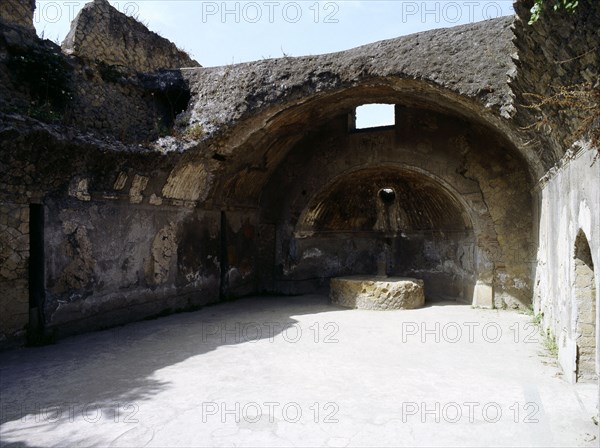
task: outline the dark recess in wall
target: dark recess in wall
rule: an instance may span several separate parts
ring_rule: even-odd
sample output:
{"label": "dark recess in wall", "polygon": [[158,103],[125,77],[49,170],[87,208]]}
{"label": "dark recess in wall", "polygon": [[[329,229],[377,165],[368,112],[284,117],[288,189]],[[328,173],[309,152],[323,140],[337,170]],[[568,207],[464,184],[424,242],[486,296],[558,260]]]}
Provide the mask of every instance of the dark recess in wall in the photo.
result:
{"label": "dark recess in wall", "polygon": [[31,343],[39,339],[43,335],[44,325],[44,319],[43,310],[45,285],[44,264],[44,207],[40,204],[30,204],[30,221],[29,225],[30,245],[29,272],[29,304],[30,314],[28,330],[28,338]]}

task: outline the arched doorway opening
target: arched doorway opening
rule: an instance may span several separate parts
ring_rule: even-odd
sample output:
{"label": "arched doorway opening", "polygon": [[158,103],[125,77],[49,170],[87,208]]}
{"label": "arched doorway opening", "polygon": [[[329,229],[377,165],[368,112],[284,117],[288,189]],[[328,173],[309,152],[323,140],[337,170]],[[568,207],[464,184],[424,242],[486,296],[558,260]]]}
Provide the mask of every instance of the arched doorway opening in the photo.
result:
{"label": "arched doorway opening", "polygon": [[574,262],[574,282],[573,286],[574,300],[577,312],[575,325],[577,350],[576,355],[576,381],[592,381],[598,378],[596,367],[596,294],[594,268],[589,243],[584,233],[580,231],[575,241]]}

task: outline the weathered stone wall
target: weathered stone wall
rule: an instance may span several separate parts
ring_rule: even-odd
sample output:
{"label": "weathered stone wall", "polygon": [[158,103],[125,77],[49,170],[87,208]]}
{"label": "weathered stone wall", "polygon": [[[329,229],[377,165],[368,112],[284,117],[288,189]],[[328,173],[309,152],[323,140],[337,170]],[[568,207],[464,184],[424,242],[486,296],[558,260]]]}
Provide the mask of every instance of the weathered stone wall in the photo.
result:
{"label": "weathered stone wall", "polygon": [[29,320],[29,284],[28,280],[29,244],[29,206],[25,204],[17,204],[6,202],[0,202],[0,288],[2,292],[2,297],[0,301],[0,346],[11,340],[23,337],[25,333],[25,327]]}
{"label": "weathered stone wall", "polygon": [[[226,131],[251,115],[258,119],[261,113],[270,107],[280,105],[289,107],[296,101],[358,85],[362,82],[384,80],[392,84],[394,80],[404,79],[419,80],[430,86],[437,86],[466,98],[475,99],[481,107],[506,115],[511,105],[511,93],[506,82],[508,72],[515,68],[509,54],[514,51],[511,29],[512,17],[502,17],[497,19],[440,30],[433,30],[378,42],[341,52],[320,55],[262,60],[226,66],[187,70],[183,73],[189,81],[194,94],[189,113],[189,125],[200,125],[206,131],[206,137]],[[492,117],[473,114],[484,120]],[[452,107],[448,94],[446,107]],[[452,57],[442,57],[438,55],[452,55]]]}
{"label": "weathered stone wall", "polygon": [[0,3],[0,20],[15,25],[21,26],[30,30],[34,30],[33,20],[33,16],[35,8],[35,0],[3,0]]}
{"label": "weathered stone wall", "polygon": [[87,60],[100,61],[109,65],[122,67],[130,71],[139,72],[150,72],[158,70],[186,67],[198,67],[198,63],[190,58],[186,53],[178,49],[173,43],[151,31],[140,22],[119,12],[109,4],[107,0],[94,0],[83,8],[73,22],[71,30],[63,42],[62,47],[65,53],[76,55]]}
{"label": "weathered stone wall", "polygon": [[[579,330],[581,306],[577,299],[578,287],[596,288],[593,342],[596,351],[595,362],[597,373],[600,356],[599,309],[598,285],[600,280],[596,267],[594,280],[587,280],[587,285],[576,285],[576,242],[578,235],[583,235],[589,246],[594,267],[600,262],[600,224],[597,211],[600,206],[600,166],[598,162],[598,148],[589,147],[589,131],[598,126],[598,98],[600,66],[600,53],[597,46],[600,41],[600,3],[587,0],[580,1],[573,15],[563,10],[553,11],[551,5],[546,5],[538,21],[533,26],[527,25],[533,0],[515,2],[516,17],[514,29],[518,51],[517,74],[511,84],[518,105],[514,123],[528,129],[532,134],[531,145],[551,167],[537,185],[536,229],[539,241],[534,289],[534,304],[536,313],[542,313],[544,326],[557,341],[560,363],[568,380],[575,381],[579,352]],[[587,312],[592,313],[594,303],[586,303]],[[546,103],[540,107],[532,107],[540,103]]]}
{"label": "weathered stone wall", "polygon": [[595,129],[597,136],[600,60],[598,45],[600,38],[600,3],[587,0],[580,1],[574,13],[569,13],[562,9],[555,11],[547,3],[537,23],[527,25],[533,0],[515,2],[515,45],[518,50],[517,73],[511,84],[518,105],[514,119],[516,125],[528,130],[531,136],[530,144],[549,168],[535,189],[537,193],[536,216],[538,240],[534,293],[535,312],[542,314],[545,329],[558,341],[559,361],[568,380],[575,381],[577,377],[577,359],[581,355],[580,338],[581,303],[577,300],[579,287],[590,292],[595,284],[596,298],[587,297],[589,303],[583,304],[589,314],[596,310],[589,322],[595,323],[592,336],[587,336],[595,350],[595,371],[599,373],[600,317],[598,313],[598,273],[584,285],[576,284],[576,240],[581,234],[589,246],[594,266],[598,266],[600,246],[598,211],[600,204],[600,174],[598,160],[598,148],[591,147],[589,139]]}
{"label": "weathered stone wall", "polygon": [[202,212],[194,209],[90,201],[81,188],[73,194],[80,197],[69,200],[46,201],[47,220],[45,229],[46,251],[46,300],[45,305],[46,331],[64,333],[117,324],[165,311],[191,308],[219,300],[220,268],[220,231],[219,214]]}
{"label": "weathered stone wall", "polygon": [[224,297],[238,297],[258,292],[258,272],[260,267],[257,261],[257,253],[259,240],[258,229],[259,218],[257,211],[245,211],[229,211],[225,213],[225,228],[222,243],[224,247],[222,253],[222,261],[224,270],[222,280],[222,292]]}
{"label": "weathered stone wall", "polygon": [[[44,122],[60,124],[84,130],[107,134],[126,142],[148,142],[160,135],[170,134],[176,115],[186,109],[189,99],[189,90],[179,70],[165,70],[151,74],[139,74],[134,67],[116,66],[97,60],[63,55],[60,47],[47,40],[41,40],[32,32],[23,32],[18,28],[0,21],[0,106],[3,112],[30,116]],[[112,17],[118,22],[132,20],[108,5]],[[147,35],[154,35],[146,30]]]}
{"label": "weathered stone wall", "polygon": [[[597,158],[597,150],[587,148],[565,158],[562,166],[553,176],[539,187],[539,245],[534,300],[536,312],[543,313],[544,325],[556,338],[559,351],[559,360],[567,379],[573,381],[575,376],[577,353],[577,325],[579,306],[576,299],[575,270],[576,240],[579,233],[583,232],[590,246],[595,274],[596,304],[600,303],[600,220],[598,212],[600,201],[600,164]],[[596,350],[598,349],[600,315],[596,314]],[[600,352],[597,351],[596,362],[597,372],[600,372],[598,364]],[[596,313],[600,310],[596,305]]]}
{"label": "weathered stone wall", "polygon": [[[534,0],[515,1],[516,16],[514,26],[515,44],[517,48],[516,75],[510,84],[518,106],[514,124],[531,130],[530,145],[546,163],[548,168],[561,159],[566,151],[585,129],[581,128],[582,123],[590,114],[585,110],[594,104],[590,89],[600,90],[600,52],[597,47],[600,40],[600,2],[593,0],[580,0],[574,14],[569,13],[562,9],[554,12],[551,1],[546,3],[539,20],[532,25],[528,25]],[[541,107],[531,107],[543,103]],[[600,94],[596,94],[596,103]]]}
{"label": "weathered stone wall", "polygon": [[58,47],[48,42],[44,42],[37,38],[34,32],[27,32],[20,28],[6,22],[0,21],[0,107],[2,112],[18,112],[30,116],[39,103],[51,103],[50,97],[54,92],[50,86],[51,95],[47,95],[46,88],[50,83],[63,87],[53,75],[59,71],[61,75],[65,73],[62,56]]}
{"label": "weathered stone wall", "polygon": [[[291,293],[307,292],[321,285],[326,286],[328,277],[350,274],[375,274],[386,234],[375,227],[367,230],[361,223],[370,207],[378,201],[376,194],[366,197],[360,193],[362,186],[374,182],[387,169],[395,170],[387,183],[394,187],[397,179],[407,178],[422,179],[413,189],[426,196],[413,204],[405,197],[397,199],[408,215],[405,223],[399,225],[394,244],[393,274],[424,278],[426,291],[433,298],[446,296],[483,306],[510,307],[527,307],[531,302],[534,239],[530,185],[525,164],[501,139],[459,119],[417,109],[398,107],[396,129],[348,132],[348,116],[342,116],[312,132],[292,149],[264,190],[261,201],[264,222],[277,224],[275,291]],[[324,215],[335,209],[341,201],[346,205],[332,228],[302,227],[306,215]],[[342,190],[320,202],[315,200],[335,181],[339,183],[341,179],[348,179]]]}
{"label": "weathered stone wall", "polygon": [[[531,29],[516,21],[517,45],[511,44],[510,18],[403,37],[335,54],[254,62],[224,67],[137,73],[190,65],[188,59],[137,22],[114,11],[105,0],[98,0],[84,8],[64,46],[74,54],[66,57],[55,44],[38,40],[28,28],[0,23],[0,223],[2,227],[0,285],[0,339],[21,335],[28,311],[29,203],[42,204],[45,218],[45,314],[47,331],[72,332],[113,325],[163,311],[185,308],[258,291],[301,292],[324,286],[327,277],[349,273],[374,273],[382,245],[380,226],[348,239],[336,225],[326,229],[302,228],[302,219],[322,194],[331,204],[330,186],[352,173],[396,169],[400,189],[403,176],[423,189],[425,214],[433,225],[411,228],[398,238],[394,272],[422,277],[428,286],[480,305],[503,307],[528,306],[532,289],[533,224],[539,216],[540,247],[537,266],[536,307],[545,312],[545,324],[557,334],[573,320],[569,272],[564,258],[581,226],[598,258],[598,232],[593,210],[598,206],[597,166],[591,151],[546,173],[565,151],[566,135],[580,123],[567,110],[544,112],[552,131],[535,146],[537,112],[521,106],[530,92],[546,95],[549,78],[563,83],[593,80],[597,73],[597,55],[588,56],[598,33],[596,7],[586,2],[574,20],[581,25],[542,22]],[[348,131],[348,115],[357,105],[372,102],[397,104],[396,129],[358,132]],[[569,369],[574,337],[567,331],[562,339],[561,360]],[[548,174],[539,186],[538,216],[532,213],[531,180]],[[364,219],[349,190],[350,223]],[[570,40],[569,54],[562,54],[561,38]],[[519,49],[517,73],[510,55]],[[506,77],[513,76],[514,102]],[[570,237],[559,243],[561,229]]]}
{"label": "weathered stone wall", "polygon": [[49,335],[85,331],[134,320],[162,312],[195,307],[234,295],[243,295],[256,290],[256,211],[228,211],[223,225],[220,211],[198,209],[211,185],[209,172],[215,167],[186,163],[179,154],[167,155],[126,146],[108,138],[97,139],[92,135],[74,131],[64,135],[64,128],[14,116],[3,116],[0,125],[0,193],[2,235],[1,246],[0,297],[2,338],[12,339],[23,336],[23,326],[28,322],[29,288],[27,272],[29,261],[29,202],[42,203],[44,214],[44,302],[45,331]]}
{"label": "weathered stone wall", "polygon": [[[141,204],[157,208],[156,213],[161,214],[160,201],[156,196],[168,176],[169,159],[159,154],[136,159],[130,148],[106,138],[98,140],[88,134],[81,134],[71,129],[68,133],[60,126],[43,124],[36,120],[15,116],[2,115],[0,123],[0,198],[2,232],[0,239],[2,268],[0,272],[0,307],[2,311],[1,338],[23,337],[23,326],[28,322],[29,285],[28,281],[29,249],[29,204],[33,202],[44,206],[47,224],[46,255],[53,253],[51,243],[61,235],[73,242],[58,252],[65,258],[61,268],[70,280],[62,280],[64,286],[72,286],[71,292],[63,295],[52,293],[47,295],[47,306],[56,306],[54,299],[69,303],[88,286],[92,268],[105,269],[107,264],[91,264],[88,255],[94,248],[103,247],[102,235],[108,239],[114,235],[89,233],[85,225],[96,219],[100,228],[92,223],[91,227],[98,230],[108,229],[98,213],[91,215],[89,204],[104,205],[104,210],[110,208],[106,203],[112,203],[112,210],[119,210],[119,204]],[[131,319],[169,308],[168,299],[181,294],[175,286],[161,295],[162,303],[151,302],[151,293],[148,307],[127,314]],[[65,213],[75,215],[64,231],[60,225],[55,225],[59,212],[53,213],[52,204],[61,203]],[[107,299],[103,304],[96,305],[104,311],[120,307],[119,301],[112,303]],[[148,182],[148,173],[154,173],[160,179],[158,188]],[[116,280],[116,290],[125,293],[129,284]],[[112,223],[116,234],[122,232],[119,221]],[[108,320],[98,319],[97,325],[106,325]],[[83,328],[94,328],[93,322],[88,322]],[[124,164],[136,166],[136,171],[132,171]],[[87,302],[88,311],[95,308]],[[163,166],[163,176],[157,166]],[[82,311],[82,318],[89,315]],[[50,313],[46,316],[50,319],[54,316]],[[114,315],[115,323],[120,317]],[[116,212],[110,216],[118,217]]]}
{"label": "weathered stone wall", "polygon": [[87,62],[75,67],[72,98],[65,108],[65,120],[70,124],[82,130],[89,130],[104,134],[108,134],[124,142],[149,141],[161,135],[170,133],[175,118],[187,105],[189,94],[180,74],[175,71],[166,72],[156,75],[142,75],[121,72],[113,67],[91,62]]}

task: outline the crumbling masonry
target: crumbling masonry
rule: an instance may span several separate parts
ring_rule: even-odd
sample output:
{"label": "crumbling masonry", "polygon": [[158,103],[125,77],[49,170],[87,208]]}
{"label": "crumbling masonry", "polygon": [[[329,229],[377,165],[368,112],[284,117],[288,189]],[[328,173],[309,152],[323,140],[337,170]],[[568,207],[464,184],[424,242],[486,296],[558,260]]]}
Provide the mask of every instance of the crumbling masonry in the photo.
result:
{"label": "crumbling masonry", "polygon": [[[381,251],[389,251],[389,274],[424,279],[426,300],[451,299],[483,307],[533,308],[558,343],[560,362],[569,380],[595,376],[599,368],[600,164],[597,147],[600,20],[600,2],[583,0],[573,15],[549,11],[529,27],[530,0],[517,1],[515,16],[393,39],[334,54],[266,60],[220,67],[203,68],[169,42],[112,8],[106,0],[94,0],[81,11],[61,48],[36,36],[32,23],[33,2],[2,0],[0,13],[0,338],[5,346],[23,341],[27,331],[42,338],[115,325],[164,312],[192,308],[234,297],[260,293],[297,294],[327,290],[330,277],[376,274]],[[354,129],[355,107],[368,103],[395,104],[395,126],[362,130]],[[380,189],[394,190],[394,199],[383,205]],[[556,101],[575,93],[578,101]]]}

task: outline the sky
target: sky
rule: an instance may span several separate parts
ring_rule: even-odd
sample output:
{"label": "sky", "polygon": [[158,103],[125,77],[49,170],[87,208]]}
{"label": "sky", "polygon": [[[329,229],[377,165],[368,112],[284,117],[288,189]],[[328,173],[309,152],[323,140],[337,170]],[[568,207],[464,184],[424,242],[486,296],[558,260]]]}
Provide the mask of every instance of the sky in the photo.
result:
{"label": "sky", "polygon": [[[346,0],[328,1],[306,0],[209,1],[201,0],[158,0],[108,1],[121,12],[135,17],[152,30],[174,42],[204,66],[216,66],[284,56],[302,56],[340,51],[373,42],[436,28],[448,27],[513,14],[512,0],[481,1],[471,0],[460,1],[428,0],[413,1],[403,0]],[[58,1],[38,0],[33,23],[40,36],[60,43],[68,33],[71,21],[87,1],[67,0]],[[364,123],[359,116],[357,125],[368,128],[371,119],[380,124],[389,119],[384,110],[371,107]]]}

